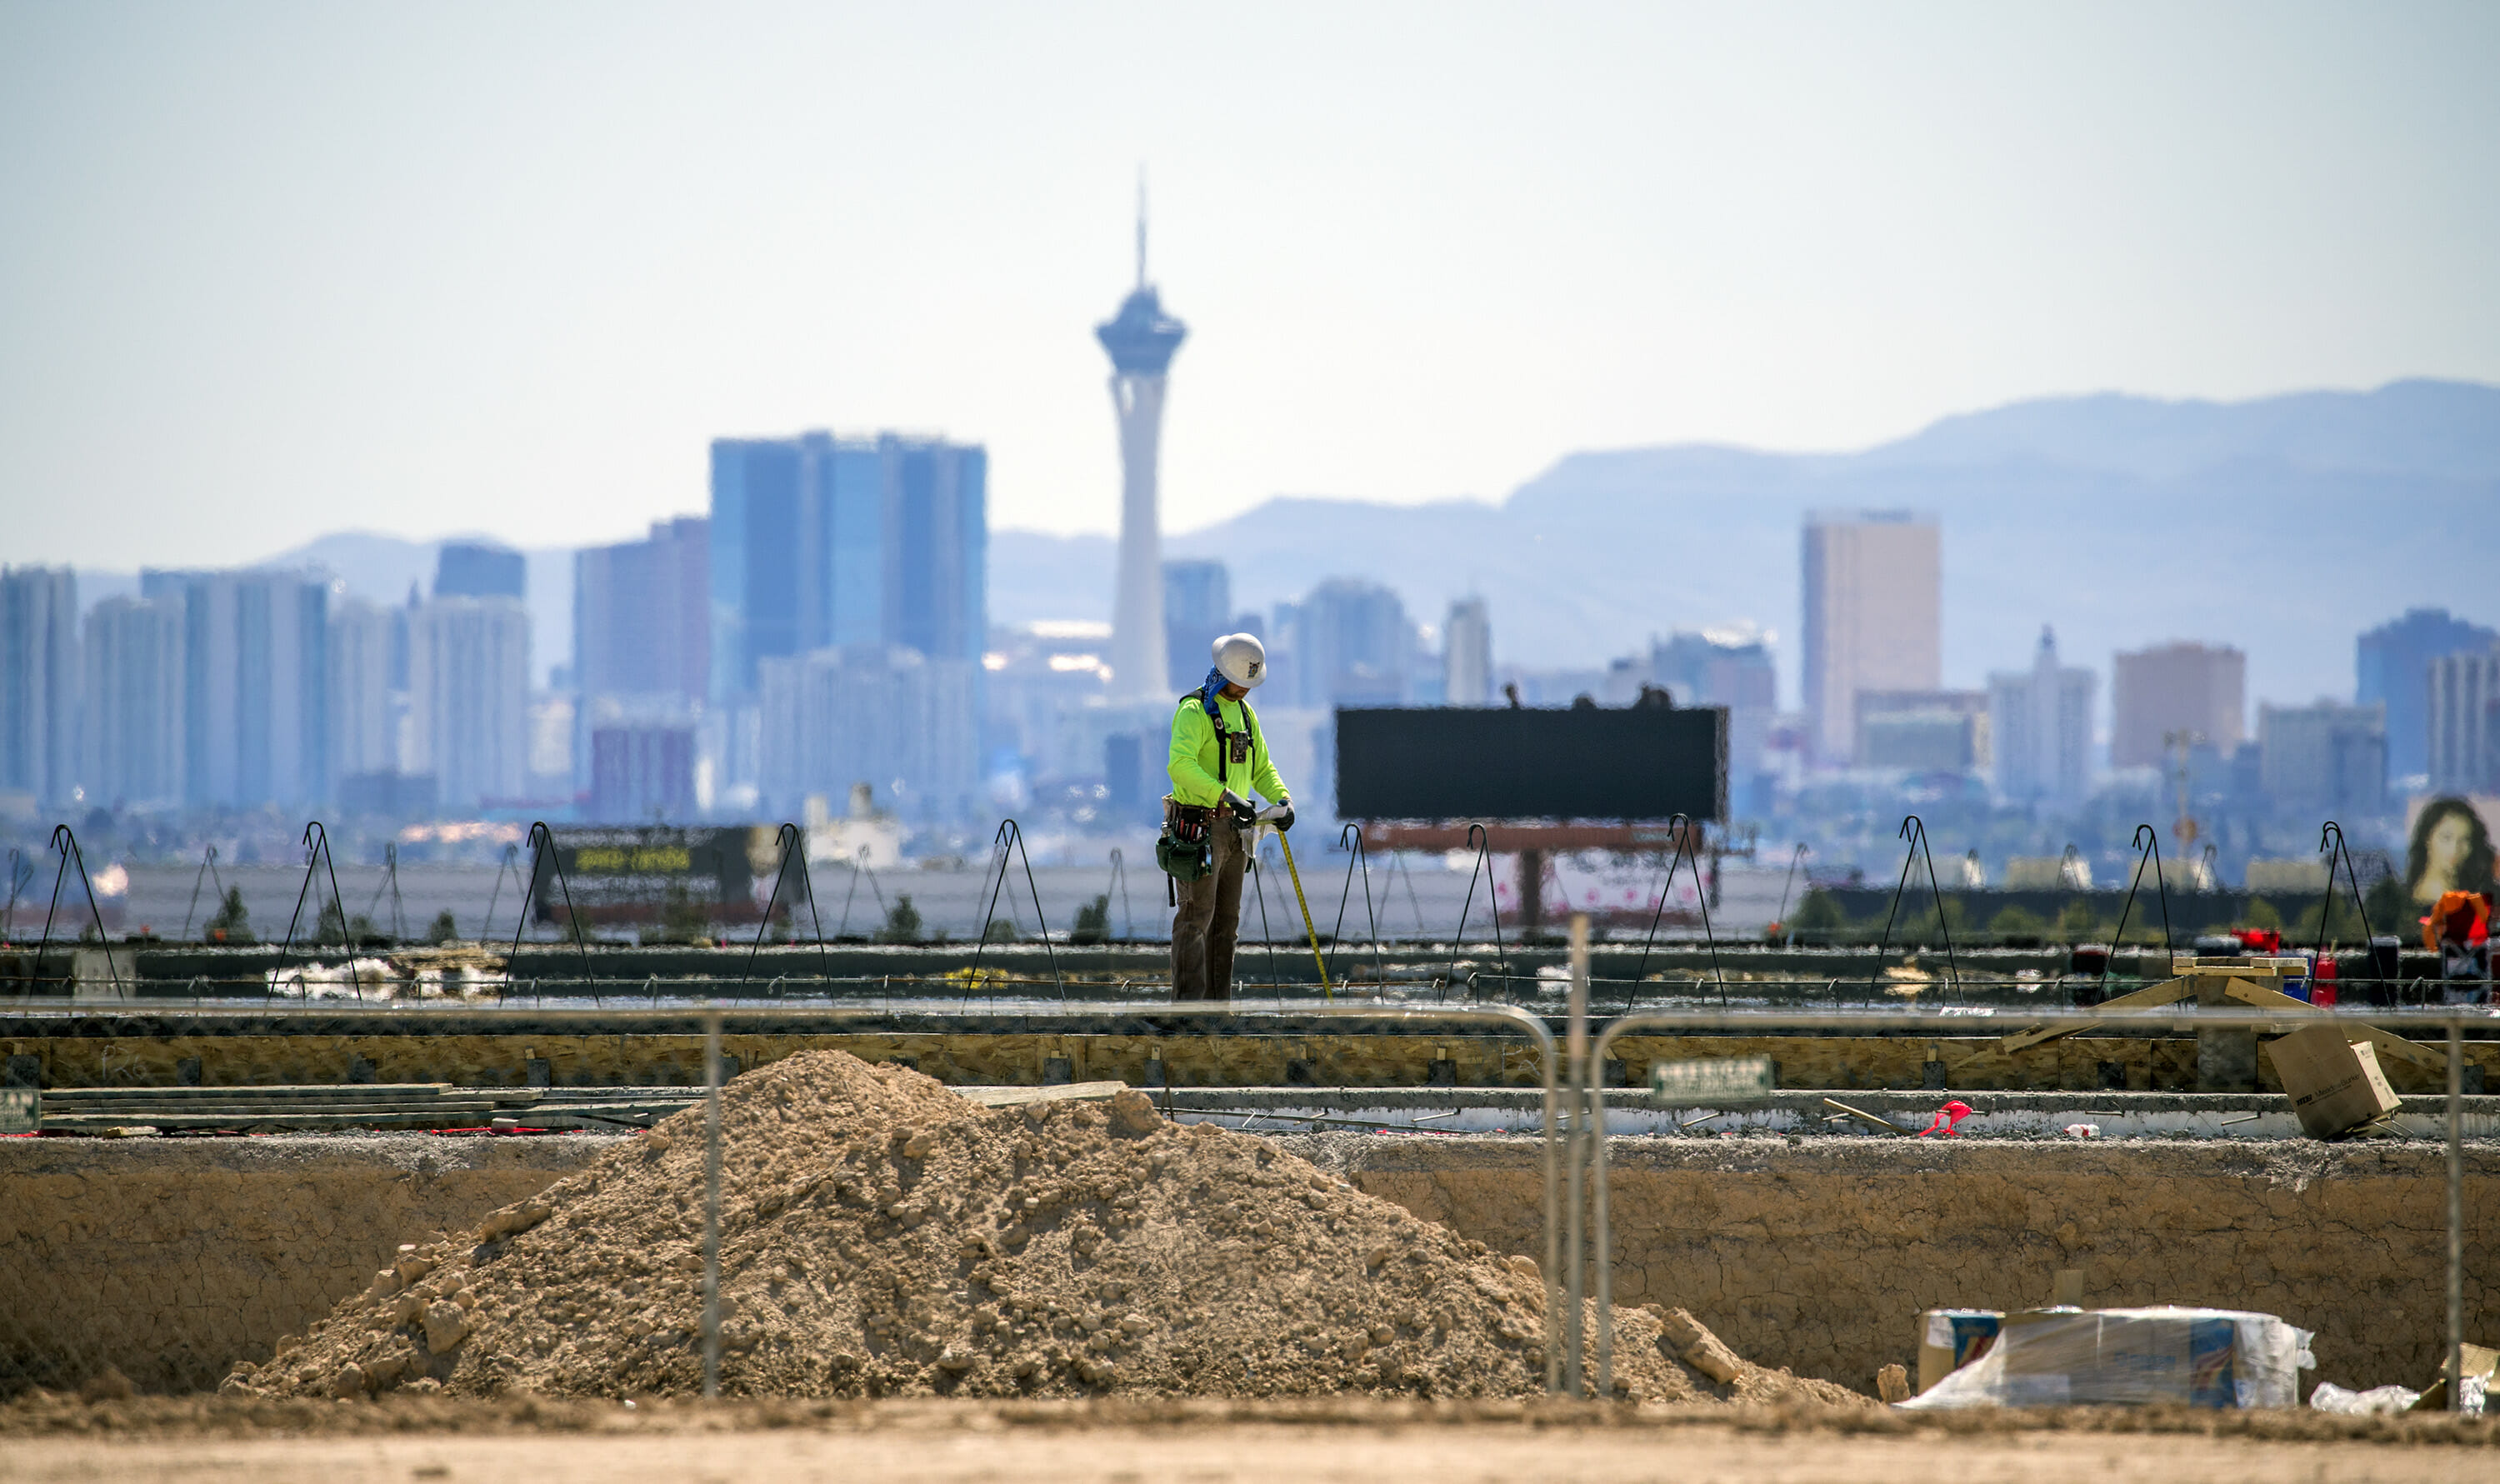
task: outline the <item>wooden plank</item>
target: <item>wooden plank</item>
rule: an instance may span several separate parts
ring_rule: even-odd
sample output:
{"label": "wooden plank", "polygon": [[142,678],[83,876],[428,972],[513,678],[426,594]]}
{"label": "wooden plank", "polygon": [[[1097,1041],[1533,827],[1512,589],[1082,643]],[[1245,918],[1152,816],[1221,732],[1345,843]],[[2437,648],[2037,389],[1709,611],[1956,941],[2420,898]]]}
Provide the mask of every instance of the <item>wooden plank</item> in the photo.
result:
{"label": "wooden plank", "polygon": [[[2445,1073],[2446,1053],[2418,1044],[2375,1026],[2347,1021],[2348,1034],[2369,1041],[2382,1050]],[[2239,1003],[2296,1015],[2321,1015],[2327,1013],[2321,1006],[2236,978],[2225,984],[2224,995]]]}
{"label": "wooden plank", "polygon": [[454,1124],[465,1126],[482,1124],[494,1113],[491,1109],[414,1112],[395,1111],[372,1113],[311,1112],[252,1113],[224,1116],[210,1112],[156,1113],[144,1115],[82,1113],[60,1115],[45,1114],[44,1128],[82,1132],[136,1125],[167,1129],[300,1130],[379,1128],[427,1128]]}
{"label": "wooden plank", "polygon": [[2295,1016],[2305,1016],[2322,1013],[2319,1006],[2245,978],[2231,978],[2223,981],[2220,992],[2223,999],[2250,1006]]}
{"label": "wooden plank", "polygon": [[968,1101],[983,1106],[1002,1107],[1059,1101],[1101,1101],[1109,1099],[1130,1086],[1124,1081],[1113,1080],[1040,1086],[966,1086],[953,1089]]}
{"label": "wooden plank", "polygon": [[2380,1049],[2445,1074],[2447,1060],[2445,1053],[2409,1040],[2375,1026],[2360,1024],[2351,1027]]}
{"label": "wooden plank", "polygon": [[163,1101],[291,1100],[374,1102],[399,1100],[417,1101],[451,1096],[477,1096],[473,1092],[455,1092],[455,1084],[444,1082],[416,1083],[279,1084],[237,1084],[172,1086],[111,1086],[48,1089],[47,1101],[112,1100],[142,1097]]}
{"label": "wooden plank", "polygon": [[1862,1110],[1829,1098],[1824,1098],[1823,1104],[1840,1114],[1849,1116],[1897,1135],[1907,1136],[1909,1131],[1877,1114]]}
{"label": "wooden plank", "polygon": [[[2186,999],[2196,990],[2192,979],[2184,976],[2158,983],[2104,1002],[2091,1011],[2096,1017],[2113,1011],[2154,1007]],[[2035,1026],[2000,1039],[1995,1049],[1997,1054],[2010,1054],[2089,1029],[2085,1026],[2046,1029]]]}

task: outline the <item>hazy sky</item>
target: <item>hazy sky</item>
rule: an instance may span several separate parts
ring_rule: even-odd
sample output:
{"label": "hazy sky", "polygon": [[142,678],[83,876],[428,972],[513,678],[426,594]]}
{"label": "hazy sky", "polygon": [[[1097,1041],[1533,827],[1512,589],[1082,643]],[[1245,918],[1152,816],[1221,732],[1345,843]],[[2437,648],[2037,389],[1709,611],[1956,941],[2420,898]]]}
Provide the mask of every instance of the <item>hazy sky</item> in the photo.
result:
{"label": "hazy sky", "polygon": [[1280,492],[1405,501],[1502,493],[1568,449],[1693,440],[1836,449],[1897,437],[1941,414],[2046,393],[2106,389],[2226,397],[2429,375],[2500,380],[2499,6],[2409,4],[1174,5],[81,4],[0,1],[0,559],[114,566],[245,560],[340,527],[422,537],[482,529],[525,544],[618,539],[703,503],[708,439],[811,428],[932,430],[990,446],[994,524],[1110,530],[1118,486],[1104,358],[1089,333],[1129,287],[1135,170],[1151,171],[1154,276],[1193,331],[1175,365],[1167,439],[1167,526],[1185,530]]}

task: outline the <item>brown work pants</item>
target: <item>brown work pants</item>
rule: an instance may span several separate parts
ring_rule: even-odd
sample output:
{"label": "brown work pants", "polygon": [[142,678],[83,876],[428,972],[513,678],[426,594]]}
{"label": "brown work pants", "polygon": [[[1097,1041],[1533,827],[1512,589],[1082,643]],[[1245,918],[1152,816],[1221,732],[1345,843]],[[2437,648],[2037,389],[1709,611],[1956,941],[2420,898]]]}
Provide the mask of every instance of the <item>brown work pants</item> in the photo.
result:
{"label": "brown work pants", "polygon": [[1172,966],[1175,1002],[1230,1000],[1246,860],[1241,832],[1230,816],[1220,811],[1209,823],[1213,869],[1196,881],[1175,881],[1178,903],[1172,929]]}

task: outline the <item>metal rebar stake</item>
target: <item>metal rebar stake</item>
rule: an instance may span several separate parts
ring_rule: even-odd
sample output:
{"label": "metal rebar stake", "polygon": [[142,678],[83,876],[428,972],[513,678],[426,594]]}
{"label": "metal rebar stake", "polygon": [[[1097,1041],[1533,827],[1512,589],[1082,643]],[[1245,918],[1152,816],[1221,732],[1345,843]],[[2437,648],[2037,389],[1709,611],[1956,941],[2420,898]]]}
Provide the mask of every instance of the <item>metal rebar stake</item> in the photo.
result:
{"label": "metal rebar stake", "polygon": [[707,1399],[718,1398],[720,1375],[720,1228],[722,1161],[720,1112],[722,1017],[715,1008],[705,1016],[706,1113],[706,1174],[704,1245],[704,1303],[702,1323],[703,1369],[703,1395]]}
{"label": "metal rebar stake", "polygon": [[1566,1140],[1565,1218],[1567,1256],[1567,1311],[1563,1318],[1565,1386],[1570,1397],[1583,1398],[1587,1396],[1584,1336],[1587,1271],[1586,1211],[1591,1134],[1588,1112],[1588,1054],[1589,926],[1586,914],[1574,913],[1569,926],[1570,973],[1567,1006],[1567,1043],[1568,1133]]}
{"label": "metal rebar stake", "polygon": [[2451,1014],[2447,1029],[2446,1143],[2447,1238],[2448,1402],[2450,1411],[2462,1411],[2463,1279],[2462,1163],[2461,1139],[2462,1017]]}

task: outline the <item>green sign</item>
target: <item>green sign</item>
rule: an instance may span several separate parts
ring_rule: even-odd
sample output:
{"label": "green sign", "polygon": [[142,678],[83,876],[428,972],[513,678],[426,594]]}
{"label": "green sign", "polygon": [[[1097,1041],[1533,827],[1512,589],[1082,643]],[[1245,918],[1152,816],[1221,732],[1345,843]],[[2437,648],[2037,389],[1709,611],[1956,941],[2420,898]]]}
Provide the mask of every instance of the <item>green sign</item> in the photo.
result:
{"label": "green sign", "polygon": [[1763,1098],[1773,1091],[1773,1064],[1770,1058],[1756,1057],[1653,1063],[1650,1070],[1650,1089],[1664,1100],[1707,1103]]}
{"label": "green sign", "polygon": [[22,1134],[36,1132],[40,1125],[39,1094],[34,1088],[0,1088],[0,1134]]}

